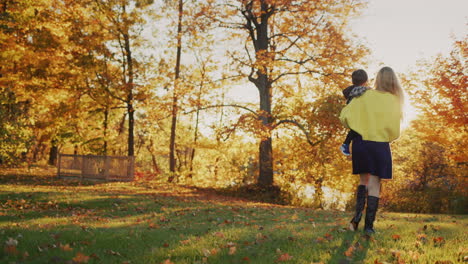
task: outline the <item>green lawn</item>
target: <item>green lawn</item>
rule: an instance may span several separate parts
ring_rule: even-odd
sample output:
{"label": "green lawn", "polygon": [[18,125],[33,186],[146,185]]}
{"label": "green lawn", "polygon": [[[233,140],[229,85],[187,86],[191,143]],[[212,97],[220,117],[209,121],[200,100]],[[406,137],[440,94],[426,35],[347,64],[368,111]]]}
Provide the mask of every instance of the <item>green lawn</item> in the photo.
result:
{"label": "green lawn", "polygon": [[0,172],[0,238],[3,248],[0,254],[0,263],[224,263],[429,263],[466,263],[468,259],[468,216],[379,213],[375,226],[378,233],[369,239],[363,236],[361,232],[351,232],[344,229],[351,215],[349,212],[327,211],[295,207],[272,205],[219,196],[209,192],[187,187],[154,183],[81,183],[70,180],[59,180],[46,174],[33,176]]}

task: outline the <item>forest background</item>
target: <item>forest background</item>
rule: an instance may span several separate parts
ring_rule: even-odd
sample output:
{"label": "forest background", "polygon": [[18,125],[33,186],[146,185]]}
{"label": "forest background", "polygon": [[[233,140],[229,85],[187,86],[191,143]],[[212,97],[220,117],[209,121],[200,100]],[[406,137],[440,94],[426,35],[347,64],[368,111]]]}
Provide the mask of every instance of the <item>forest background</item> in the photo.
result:
{"label": "forest background", "polygon": [[[347,131],[339,122],[338,115],[346,103],[340,91],[350,84],[350,75],[353,70],[368,67],[372,61],[372,51],[350,27],[350,22],[363,13],[369,3],[364,1],[237,0],[166,1],[158,0],[1,0],[0,5],[0,117],[0,162],[2,166],[32,166],[36,164],[56,164],[57,153],[136,156],[136,180],[156,180],[228,190],[242,194],[273,194],[272,199],[278,202],[322,208],[346,208],[357,180],[350,172],[350,161],[338,151]],[[466,213],[467,203],[467,66],[468,41],[465,37],[453,37],[451,52],[419,61],[412,71],[397,72],[412,110],[419,114],[407,119],[402,136],[392,144],[394,164],[394,180],[385,182],[382,203],[387,210],[440,213]]]}

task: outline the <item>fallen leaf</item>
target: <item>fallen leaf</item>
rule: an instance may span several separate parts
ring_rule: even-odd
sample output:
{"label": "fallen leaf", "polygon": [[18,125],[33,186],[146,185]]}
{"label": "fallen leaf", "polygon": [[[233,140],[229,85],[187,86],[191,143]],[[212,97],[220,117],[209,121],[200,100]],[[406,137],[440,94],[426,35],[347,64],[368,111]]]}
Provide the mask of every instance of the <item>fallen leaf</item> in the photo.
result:
{"label": "fallen leaf", "polygon": [[229,248],[229,250],[228,254],[231,255],[235,254],[236,252],[236,247],[233,246]]}
{"label": "fallen leaf", "polygon": [[288,261],[292,259],[293,257],[287,253],[283,253],[285,254],[280,255],[276,261],[281,262]]}
{"label": "fallen leaf", "polygon": [[60,244],[60,248],[64,251],[72,251],[73,250],[70,246],[69,244],[64,245]]}
{"label": "fallen leaf", "polygon": [[323,237],[319,237],[314,241],[317,243],[321,243],[325,242],[325,239]]}
{"label": "fallen leaf", "polygon": [[169,259],[164,260],[166,261],[161,262],[161,264],[174,264],[174,262],[173,262]]}
{"label": "fallen leaf", "polygon": [[225,237],[223,233],[221,232],[215,232],[214,234],[216,237],[223,238]]}
{"label": "fallen leaf", "polygon": [[443,237],[435,237],[433,238],[434,246],[441,246],[446,243],[445,242],[445,241]]}
{"label": "fallen leaf", "polygon": [[5,245],[4,250],[5,253],[9,255],[17,255],[18,253],[18,251],[15,245]]}
{"label": "fallen leaf", "polygon": [[150,223],[148,226],[149,229],[155,229],[159,227],[158,225],[154,223]]}
{"label": "fallen leaf", "polygon": [[90,257],[83,254],[84,253],[78,252],[77,254],[72,260],[77,263],[87,263],[89,261]]}
{"label": "fallen leaf", "polygon": [[422,242],[425,243],[427,242],[427,235],[425,234],[418,234],[417,236],[417,240]]}
{"label": "fallen leaf", "polygon": [[216,255],[219,251],[219,249],[215,248],[214,248],[210,250],[210,254],[212,255]]}
{"label": "fallen leaf", "polygon": [[393,234],[392,237],[393,240],[396,241],[401,239],[401,236],[397,234]]}
{"label": "fallen leaf", "polygon": [[98,260],[100,260],[99,256],[96,254],[94,253],[90,255],[90,258]]}
{"label": "fallen leaf", "polygon": [[105,251],[109,254],[117,256],[121,256],[122,255],[118,252],[111,250],[110,250]]}
{"label": "fallen leaf", "polygon": [[352,246],[348,248],[344,253],[345,256],[350,257],[352,256],[354,251],[354,247]]}

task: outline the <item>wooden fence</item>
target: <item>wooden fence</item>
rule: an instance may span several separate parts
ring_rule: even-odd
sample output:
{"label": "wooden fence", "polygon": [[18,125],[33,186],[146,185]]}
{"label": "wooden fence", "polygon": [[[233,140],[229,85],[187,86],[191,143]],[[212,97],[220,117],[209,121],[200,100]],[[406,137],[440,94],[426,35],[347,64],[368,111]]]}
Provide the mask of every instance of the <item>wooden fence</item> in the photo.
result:
{"label": "wooden fence", "polygon": [[134,157],[120,156],[110,156],[82,155],[59,154],[58,157],[57,174],[59,178],[72,177],[82,179],[102,180],[111,181],[130,181],[134,180]]}

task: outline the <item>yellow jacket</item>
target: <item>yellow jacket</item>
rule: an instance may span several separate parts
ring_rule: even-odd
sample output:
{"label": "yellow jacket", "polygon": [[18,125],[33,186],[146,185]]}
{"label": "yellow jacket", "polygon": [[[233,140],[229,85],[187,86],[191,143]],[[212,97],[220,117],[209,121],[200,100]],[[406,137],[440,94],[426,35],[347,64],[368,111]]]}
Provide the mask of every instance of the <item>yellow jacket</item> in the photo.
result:
{"label": "yellow jacket", "polygon": [[353,130],[360,134],[364,140],[380,142],[390,142],[398,138],[400,134],[400,119],[402,115],[399,100],[395,95],[385,92],[374,90],[368,90],[362,95],[353,99],[348,105],[343,108],[340,114],[340,120],[344,126]]}

